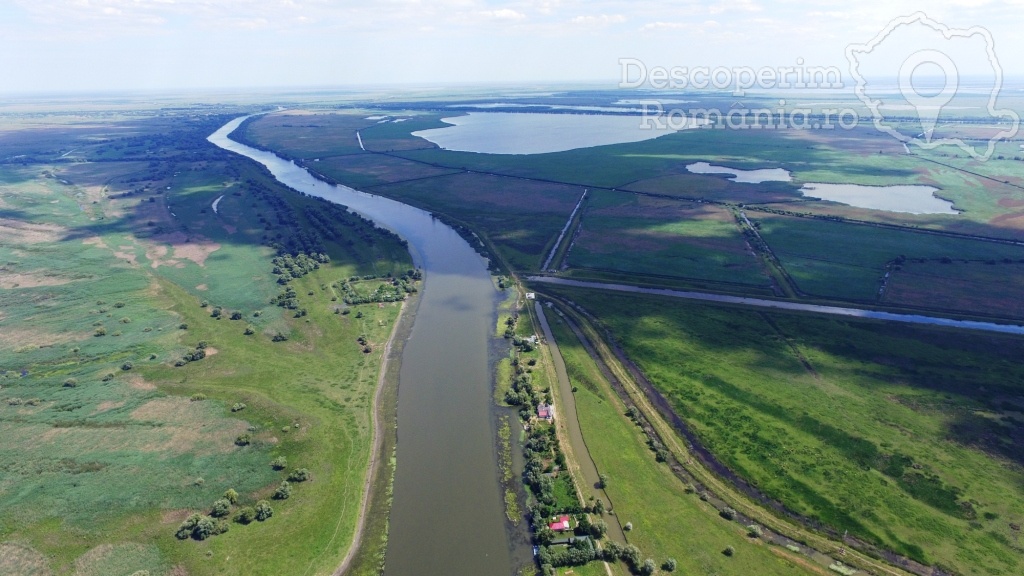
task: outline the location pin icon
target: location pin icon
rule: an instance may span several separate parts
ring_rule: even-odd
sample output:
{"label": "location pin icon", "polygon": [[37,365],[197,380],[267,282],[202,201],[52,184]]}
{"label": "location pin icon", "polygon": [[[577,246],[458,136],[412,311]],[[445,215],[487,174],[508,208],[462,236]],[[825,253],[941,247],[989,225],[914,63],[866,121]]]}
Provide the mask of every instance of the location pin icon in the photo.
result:
{"label": "location pin icon", "polygon": [[[921,50],[908,57],[901,66],[899,74],[899,87],[900,91],[909,104],[915,108],[923,130],[922,135],[926,143],[930,143],[938,117],[943,107],[949,103],[957,92],[959,80],[957,68],[951,59],[941,52],[934,50]],[[941,68],[944,78],[944,84],[941,91],[933,95],[923,95],[916,90],[913,84],[913,74],[921,65],[932,64]]]}

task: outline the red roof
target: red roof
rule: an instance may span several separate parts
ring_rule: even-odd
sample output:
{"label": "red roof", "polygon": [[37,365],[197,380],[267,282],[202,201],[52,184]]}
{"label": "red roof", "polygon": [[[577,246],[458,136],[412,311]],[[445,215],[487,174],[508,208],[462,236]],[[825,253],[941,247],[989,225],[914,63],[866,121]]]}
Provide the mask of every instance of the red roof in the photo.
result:
{"label": "red roof", "polygon": [[556,522],[549,524],[549,528],[553,531],[559,532],[561,531],[565,531],[570,529],[570,517],[567,515],[563,515],[558,518]]}

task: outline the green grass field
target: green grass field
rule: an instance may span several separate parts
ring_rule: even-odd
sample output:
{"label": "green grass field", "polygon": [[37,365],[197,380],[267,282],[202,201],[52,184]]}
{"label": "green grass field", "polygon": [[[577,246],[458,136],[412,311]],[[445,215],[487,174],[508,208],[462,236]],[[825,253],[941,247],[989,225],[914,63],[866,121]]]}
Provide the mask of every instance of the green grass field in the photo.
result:
{"label": "green grass field", "polygon": [[[965,574],[1010,574],[1024,566],[1024,552],[1016,542],[1014,529],[1024,514],[1021,496],[1024,460],[1016,442],[1022,432],[1021,366],[1015,362],[1024,344],[1019,338],[976,335],[698,305],[653,298],[558,289],[599,317],[704,444],[728,467],[794,511],[919,560]],[[596,455],[618,451],[595,449]]]}
{"label": "green grass field", "polygon": [[[142,569],[154,574],[282,574],[300,567],[312,574],[331,573],[350,545],[362,495],[370,448],[370,418],[383,346],[391,332],[400,306],[366,304],[343,316],[337,283],[353,275],[401,274],[411,266],[407,252],[394,236],[381,234],[356,217],[334,213],[336,235],[323,245],[332,262],[290,283],[296,293],[296,308],[288,311],[269,302],[282,289],[274,280],[271,245],[289,245],[299,230],[317,230],[310,219],[322,204],[281,189],[262,170],[201,143],[220,119],[199,125],[157,117],[150,125],[134,117],[130,139],[69,138],[57,146],[43,130],[40,155],[78,147],[82,157],[111,159],[95,164],[57,162],[0,166],[0,213],[5,231],[0,249],[0,460],[0,572],[7,574],[130,574]],[[268,497],[291,469],[309,468],[313,481],[296,483],[290,499],[273,502],[273,518],[246,526],[231,522],[229,532],[201,541],[175,539],[176,526],[192,511],[204,513],[230,487],[241,495],[237,509]],[[133,137],[174,162],[138,162]],[[206,358],[174,366],[201,342],[205,343]],[[374,574],[376,561],[367,556],[353,573]],[[277,456],[287,457],[287,469],[277,472],[269,464]],[[31,139],[31,131],[16,132],[20,146]],[[160,131],[187,126],[174,138]],[[374,352],[368,354],[357,340],[364,336]],[[370,547],[379,546],[380,534],[370,532]],[[369,291],[380,281],[363,281]]]}
{"label": "green grass field", "polygon": [[[749,540],[740,525],[721,519],[713,506],[686,492],[686,486],[663,464],[657,463],[638,427],[625,416],[625,408],[582,346],[561,318],[553,314],[549,318],[576,392],[575,397],[580,424],[588,447],[600,472],[609,477],[607,490],[620,524],[631,522],[635,528],[626,534],[629,542],[639,547],[645,558],[654,558],[658,566],[670,557],[678,560],[680,573],[719,574],[768,574],[789,575],[807,573],[800,565],[781,557],[762,542]],[[738,551],[730,558],[721,553],[729,545]],[[615,568],[622,573],[628,573],[622,564]]]}
{"label": "green grass field", "polygon": [[[801,290],[815,296],[866,302],[875,301],[888,263],[900,258],[938,260],[944,258],[982,261],[1010,259],[1015,262],[1024,258],[1024,247],[883,228],[749,211],[748,218],[760,225],[759,232]],[[999,314],[992,301],[986,306],[974,306],[974,311]],[[946,306],[936,305],[930,307],[942,310]],[[887,299],[892,303],[901,303],[896,299]]]}
{"label": "green grass field", "polygon": [[743,285],[766,286],[768,282],[756,257],[747,245],[731,212],[719,206],[669,200],[600,190],[594,192],[582,219],[582,230],[569,254],[569,266],[653,276],[663,276]]}

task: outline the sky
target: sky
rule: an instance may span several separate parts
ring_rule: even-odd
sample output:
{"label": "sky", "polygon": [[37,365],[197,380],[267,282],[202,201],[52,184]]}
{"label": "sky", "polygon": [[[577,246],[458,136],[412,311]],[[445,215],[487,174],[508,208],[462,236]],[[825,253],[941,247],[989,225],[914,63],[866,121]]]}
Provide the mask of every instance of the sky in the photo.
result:
{"label": "sky", "polygon": [[1000,65],[1007,75],[1024,75],[1024,0],[854,0],[813,2],[746,0],[719,1],[553,0],[392,0],[370,1],[288,0],[0,0],[0,93],[20,93],[137,90],[186,90],[246,88],[356,87],[403,84],[426,85],[494,83],[535,84],[620,81],[622,58],[634,59],[650,67],[780,67],[801,61],[810,66],[836,66],[847,72],[846,46],[871,41],[893,18],[921,11],[950,28],[982,27],[991,34]]}

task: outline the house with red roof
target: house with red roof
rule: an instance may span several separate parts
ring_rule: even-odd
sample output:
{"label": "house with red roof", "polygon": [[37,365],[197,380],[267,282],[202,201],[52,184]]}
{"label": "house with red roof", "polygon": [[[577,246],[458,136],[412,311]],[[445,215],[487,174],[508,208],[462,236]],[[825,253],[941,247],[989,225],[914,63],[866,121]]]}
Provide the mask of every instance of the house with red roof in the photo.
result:
{"label": "house with red roof", "polygon": [[570,521],[570,517],[567,515],[562,515],[556,519],[556,521],[549,524],[550,529],[555,532],[561,532],[571,530]]}
{"label": "house with red roof", "polygon": [[545,403],[542,402],[538,404],[537,410],[537,414],[538,418],[546,420],[553,420],[553,407]]}

